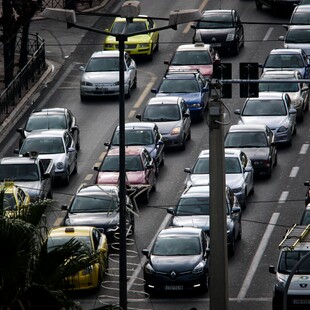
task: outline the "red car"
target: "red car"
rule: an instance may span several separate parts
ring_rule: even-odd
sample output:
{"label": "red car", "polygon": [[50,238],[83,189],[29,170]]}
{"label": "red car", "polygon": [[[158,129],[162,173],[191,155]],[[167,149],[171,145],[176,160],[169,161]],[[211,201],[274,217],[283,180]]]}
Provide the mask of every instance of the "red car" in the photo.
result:
{"label": "red car", "polygon": [[[144,203],[149,203],[149,198],[150,192],[156,190],[156,168],[152,157],[145,147],[137,146],[127,146],[125,152],[125,160],[127,184],[130,188],[138,190],[141,194],[136,197]],[[94,166],[94,170],[98,171],[96,179],[96,184],[117,185],[119,182],[119,148],[115,148],[109,150],[99,167]]]}

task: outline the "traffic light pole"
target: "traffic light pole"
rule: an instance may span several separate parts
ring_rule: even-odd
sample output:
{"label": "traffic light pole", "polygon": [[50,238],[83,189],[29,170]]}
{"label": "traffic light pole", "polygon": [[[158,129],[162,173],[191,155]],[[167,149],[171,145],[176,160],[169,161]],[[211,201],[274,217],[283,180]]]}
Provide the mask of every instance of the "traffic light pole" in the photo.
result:
{"label": "traffic light pole", "polygon": [[228,310],[228,262],[227,239],[227,218],[226,209],[225,188],[224,151],[224,136],[222,103],[218,97],[209,102],[209,125],[210,173],[210,251],[209,266],[210,284],[209,288],[210,294],[210,310]]}

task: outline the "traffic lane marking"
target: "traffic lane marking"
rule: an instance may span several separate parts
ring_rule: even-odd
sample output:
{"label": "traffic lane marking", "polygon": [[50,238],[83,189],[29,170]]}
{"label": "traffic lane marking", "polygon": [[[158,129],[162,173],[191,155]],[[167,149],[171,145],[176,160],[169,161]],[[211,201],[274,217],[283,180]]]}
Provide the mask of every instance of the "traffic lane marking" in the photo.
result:
{"label": "traffic lane marking", "polygon": [[278,199],[278,203],[281,203],[282,204],[286,202],[289,192],[290,191],[283,191],[280,196],[279,201]]}
{"label": "traffic lane marking", "polygon": [[263,39],[263,41],[267,41],[269,38],[274,28],[272,27],[270,27],[267,31]]}
{"label": "traffic lane marking", "polygon": [[268,225],[263,236],[255,254],[251,264],[244,281],[238,295],[237,299],[242,300],[240,299],[244,299],[255,274],[262,257],[264,253],[272,233],[280,215],[280,213],[273,213]]}
{"label": "traffic lane marking", "polygon": [[307,153],[309,146],[310,145],[306,143],[302,145],[300,150],[299,154],[302,154],[303,155]]}
{"label": "traffic lane marking", "polygon": [[299,167],[292,167],[291,171],[289,175],[289,177],[296,177],[298,173],[299,169]]}

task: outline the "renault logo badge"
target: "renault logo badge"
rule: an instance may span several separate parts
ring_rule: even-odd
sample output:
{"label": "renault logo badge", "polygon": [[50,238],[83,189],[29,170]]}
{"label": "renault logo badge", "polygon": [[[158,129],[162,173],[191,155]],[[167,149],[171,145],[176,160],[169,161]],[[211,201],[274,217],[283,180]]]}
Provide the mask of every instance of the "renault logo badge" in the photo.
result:
{"label": "renault logo badge", "polygon": [[174,271],[172,271],[170,275],[172,279],[173,277],[173,280],[176,276],[176,272]]}

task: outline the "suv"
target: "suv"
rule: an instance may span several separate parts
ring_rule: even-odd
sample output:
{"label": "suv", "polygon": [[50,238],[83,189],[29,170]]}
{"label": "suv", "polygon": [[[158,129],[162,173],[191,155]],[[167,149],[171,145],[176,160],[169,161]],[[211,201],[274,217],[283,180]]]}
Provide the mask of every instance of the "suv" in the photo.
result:
{"label": "suv", "polygon": [[37,109],[33,110],[26,123],[24,127],[17,129],[21,136],[19,143],[20,148],[24,139],[31,133],[44,130],[57,129],[66,129],[72,136],[74,140],[77,151],[80,149],[80,133],[78,125],[75,117],[69,109],[65,108],[47,108],[45,109]]}
{"label": "suv", "polygon": [[310,301],[310,258],[309,254],[310,242],[310,225],[304,226],[295,224],[294,226],[287,231],[283,239],[279,245],[280,252],[278,262],[276,267],[272,265],[269,268],[269,272],[276,275],[276,281],[273,294],[272,305],[273,310],[283,309],[283,300],[287,300],[287,306],[306,305],[309,307]]}
{"label": "suv", "polygon": [[[210,185],[201,185],[199,186],[189,186],[182,194],[176,207],[167,209],[167,212],[173,215],[169,226],[180,227],[192,226],[200,228],[209,235],[210,227]],[[233,256],[235,252],[235,241],[241,238],[242,231],[241,226],[241,208],[237,198],[229,187],[226,187],[226,203],[227,225],[227,237],[228,251],[231,256]]]}
{"label": "suv", "polygon": [[[159,172],[159,167],[164,164],[164,143],[162,140],[162,136],[157,125],[151,122],[143,122],[145,123],[137,122],[130,123],[125,123],[125,146],[144,146],[149,152],[154,160],[156,167],[156,174],[160,173]],[[103,144],[108,147],[108,150],[112,148],[119,147],[120,142],[119,131],[119,126],[117,126],[110,141]]]}
{"label": "suv", "polygon": [[183,150],[186,148],[186,140],[191,140],[191,121],[189,108],[182,97],[167,96],[165,97],[155,97],[150,99],[143,110],[142,114],[137,114],[136,118],[143,122],[147,122],[151,121],[156,123],[161,133],[165,147],[180,148]]}
{"label": "suv", "polygon": [[192,70],[190,71],[176,71],[168,72],[163,78],[158,88],[156,89],[152,89],[152,92],[156,94],[156,97],[169,96],[179,96],[183,98],[188,106],[190,111],[191,118],[193,119],[204,120],[204,113],[207,107],[207,104],[209,100],[210,90],[207,80],[203,76],[198,70]]}
{"label": "suv", "polygon": [[198,42],[194,44],[188,44],[180,45],[176,50],[170,60],[163,62],[169,66],[166,72],[172,71],[185,70],[189,70],[198,69],[205,78],[212,78],[213,74],[213,64],[220,64],[220,58],[216,50],[209,44],[205,44],[201,42]]}
{"label": "suv", "polygon": [[[301,73],[297,70],[282,70],[276,71],[266,71],[261,75],[260,80],[273,80],[276,82],[268,82],[264,83],[260,82],[259,85],[259,92],[268,92],[272,91],[281,92],[285,92],[289,95],[294,108],[297,110],[297,119],[301,121],[303,120],[304,114],[309,108],[309,87],[308,83],[297,82],[300,79],[302,79]],[[287,82],[283,80],[296,80],[296,83]],[[282,80],[284,82],[278,82]]]}

